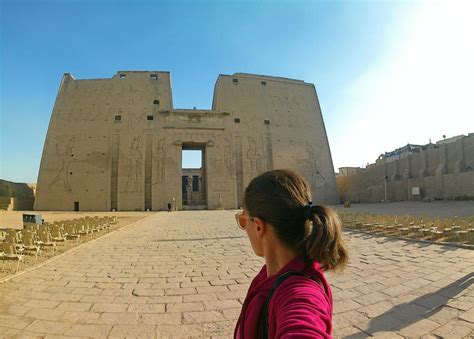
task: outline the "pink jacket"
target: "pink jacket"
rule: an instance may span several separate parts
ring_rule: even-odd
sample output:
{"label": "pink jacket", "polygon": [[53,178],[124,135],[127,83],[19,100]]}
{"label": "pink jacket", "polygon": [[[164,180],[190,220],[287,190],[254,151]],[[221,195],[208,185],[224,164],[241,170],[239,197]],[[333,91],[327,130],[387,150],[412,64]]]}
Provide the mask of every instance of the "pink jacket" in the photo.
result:
{"label": "pink jacket", "polygon": [[273,294],[268,310],[268,332],[269,338],[331,338],[333,301],[330,287],[318,262],[306,266],[300,257],[296,257],[291,261],[276,274],[267,278],[265,264],[252,282],[242,307],[241,313],[234,332],[234,338],[259,338],[261,331],[260,319],[264,304],[276,278],[288,271],[304,272],[308,276],[315,277],[321,284],[316,284],[313,280],[299,276],[291,276],[282,283]]}

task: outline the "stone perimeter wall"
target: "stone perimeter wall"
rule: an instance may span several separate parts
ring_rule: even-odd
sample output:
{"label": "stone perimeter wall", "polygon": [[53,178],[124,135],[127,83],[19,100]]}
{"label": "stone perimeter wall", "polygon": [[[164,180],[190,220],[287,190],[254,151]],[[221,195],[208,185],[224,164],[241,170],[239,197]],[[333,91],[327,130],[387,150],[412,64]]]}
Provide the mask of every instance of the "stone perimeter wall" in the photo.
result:
{"label": "stone perimeter wall", "polygon": [[212,110],[193,110],[173,109],[170,72],[127,72],[119,72],[110,79],[77,80],[67,73],[63,77],[52,115],[44,147],[38,180],[35,210],[73,210],[77,202],[80,210],[165,210],[174,197],[178,209],[182,209],[181,149],[202,149],[204,156],[203,181],[206,186],[207,209],[240,207],[244,190],[251,178],[267,170],[278,168],[290,168],[303,174],[310,183],[314,194],[313,201],[323,203],[335,203],[337,199],[334,171],[321,111],[314,85],[291,79],[246,74],[220,75],[215,86]]}
{"label": "stone perimeter wall", "polygon": [[34,198],[35,194],[33,185],[24,183],[17,183],[4,180],[0,179],[0,210],[33,210]]}
{"label": "stone perimeter wall", "polygon": [[[336,178],[340,202],[348,200],[355,202],[380,202],[384,200],[385,191],[384,184],[384,176],[387,176],[387,201],[401,201],[427,198],[438,199],[474,199],[474,132],[467,136],[453,142],[445,144],[432,144],[427,149],[420,152],[414,153],[403,159],[388,162],[384,159],[377,160],[375,164],[367,166],[366,171],[347,176],[340,176]],[[420,187],[420,196],[413,196],[411,187]]]}

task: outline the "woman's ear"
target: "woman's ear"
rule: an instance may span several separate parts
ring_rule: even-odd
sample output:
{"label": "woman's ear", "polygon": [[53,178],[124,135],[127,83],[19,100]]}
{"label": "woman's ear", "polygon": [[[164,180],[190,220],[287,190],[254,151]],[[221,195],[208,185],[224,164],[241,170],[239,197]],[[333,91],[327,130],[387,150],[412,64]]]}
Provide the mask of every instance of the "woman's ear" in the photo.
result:
{"label": "woman's ear", "polygon": [[255,218],[254,220],[256,227],[256,232],[258,237],[261,238],[266,232],[268,228],[268,226],[263,220],[259,218]]}

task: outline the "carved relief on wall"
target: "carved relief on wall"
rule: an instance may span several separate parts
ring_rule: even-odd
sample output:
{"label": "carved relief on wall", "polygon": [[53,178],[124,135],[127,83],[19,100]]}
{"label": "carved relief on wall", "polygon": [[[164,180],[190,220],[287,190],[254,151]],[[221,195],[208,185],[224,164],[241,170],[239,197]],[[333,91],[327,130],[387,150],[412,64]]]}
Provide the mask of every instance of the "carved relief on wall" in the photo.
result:
{"label": "carved relief on wall", "polygon": [[184,135],[180,140],[185,143],[207,143],[211,140],[214,145],[215,143],[215,139],[214,137],[204,133],[190,133],[188,132],[184,134]]}
{"label": "carved relief on wall", "polygon": [[222,152],[220,145],[217,145],[217,146],[213,148],[212,152],[208,158],[210,162],[209,164],[201,164],[204,165],[208,165],[207,169],[214,173],[223,173],[224,169],[224,160]]}
{"label": "carved relief on wall", "polygon": [[[49,184],[49,188],[56,184],[62,183],[66,192],[70,192],[72,188],[70,181],[70,176],[73,175],[76,177],[79,175],[93,175],[105,173],[108,167],[109,144],[100,145],[106,149],[98,149],[98,145],[95,150],[86,155],[82,152],[82,156],[75,146],[77,141],[80,145],[79,149],[93,149],[91,142],[87,143],[83,140],[76,141],[76,137],[72,136],[65,144],[59,137],[55,145],[56,152],[56,158],[60,160],[61,166]],[[83,182],[82,187],[83,188],[87,186],[87,182]],[[101,136],[101,142],[103,139]]]}
{"label": "carved relief on wall", "polygon": [[187,133],[185,139],[182,141],[189,142],[202,142],[202,136],[200,134],[196,133]]}
{"label": "carved relief on wall", "polygon": [[62,184],[66,192],[70,192],[71,189],[69,181],[69,170],[71,163],[76,160],[73,158],[75,143],[75,138],[73,135],[69,140],[64,149],[61,149],[61,144],[58,140],[55,145],[56,150],[56,154],[61,164],[60,168],[56,174],[50,182],[48,186],[50,190],[52,186],[58,183]]}
{"label": "carved relief on wall", "polygon": [[141,175],[142,153],[142,149],[141,136],[135,136],[129,147],[129,152],[126,158],[128,159],[127,180],[125,187],[125,192],[135,192],[139,191],[140,183],[139,185]]}
{"label": "carved relief on wall", "polygon": [[165,139],[163,138],[157,141],[156,140],[155,146],[153,149],[153,153],[154,167],[153,165],[154,172],[153,176],[154,180],[153,181],[153,185],[157,185],[155,184],[162,185],[164,182],[164,175],[165,161],[166,155],[164,147]]}
{"label": "carved relief on wall", "polygon": [[211,169],[213,173],[219,173],[219,175],[225,175],[225,177],[231,177],[235,174],[232,169],[232,153],[231,142],[229,138],[224,138],[222,143],[215,143],[210,154],[209,152],[209,161],[210,161],[208,169]]}
{"label": "carved relief on wall", "polygon": [[226,137],[224,140],[224,164],[226,172],[229,176],[232,176],[233,175],[232,166],[232,148],[230,138]]}
{"label": "carved relief on wall", "polygon": [[273,168],[273,151],[272,138],[271,133],[266,133],[263,138],[264,151],[265,156],[262,160],[262,163],[265,168],[262,170],[267,171],[274,169]]}
{"label": "carved relief on wall", "polygon": [[251,178],[255,177],[256,176],[260,173],[262,172],[262,168],[261,163],[262,158],[261,154],[257,152],[257,146],[254,138],[250,137],[248,137],[248,143],[249,147],[247,151],[246,156],[249,161],[250,165],[250,170],[249,174]]}
{"label": "carved relief on wall", "polygon": [[310,182],[312,188],[315,189],[321,188],[327,184],[326,178],[320,173],[320,169],[318,163],[318,159],[320,159],[321,150],[319,147],[317,153],[315,151],[312,145],[306,140],[306,158],[302,161],[303,169],[303,173],[305,173],[307,178]]}

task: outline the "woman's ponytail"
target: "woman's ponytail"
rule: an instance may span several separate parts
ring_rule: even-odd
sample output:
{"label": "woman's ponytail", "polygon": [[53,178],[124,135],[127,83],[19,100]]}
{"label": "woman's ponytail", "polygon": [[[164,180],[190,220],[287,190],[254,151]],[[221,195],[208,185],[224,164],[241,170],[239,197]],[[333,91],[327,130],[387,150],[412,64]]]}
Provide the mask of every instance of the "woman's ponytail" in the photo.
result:
{"label": "woman's ponytail", "polygon": [[348,262],[348,251],[345,244],[342,233],[341,222],[338,216],[334,210],[327,207],[318,205],[314,206],[308,204],[306,213],[307,219],[305,227],[306,235],[300,246],[301,251],[307,260],[319,262],[323,270],[342,271]]}
{"label": "woman's ponytail", "polygon": [[342,271],[348,260],[348,252],[342,234],[341,223],[335,211],[327,207],[312,204],[310,188],[305,179],[300,175],[288,170],[274,170],[263,173],[250,182],[245,191],[244,204],[250,215],[259,218],[272,225],[277,237],[290,248],[296,250],[307,261],[318,261],[324,270]]}

